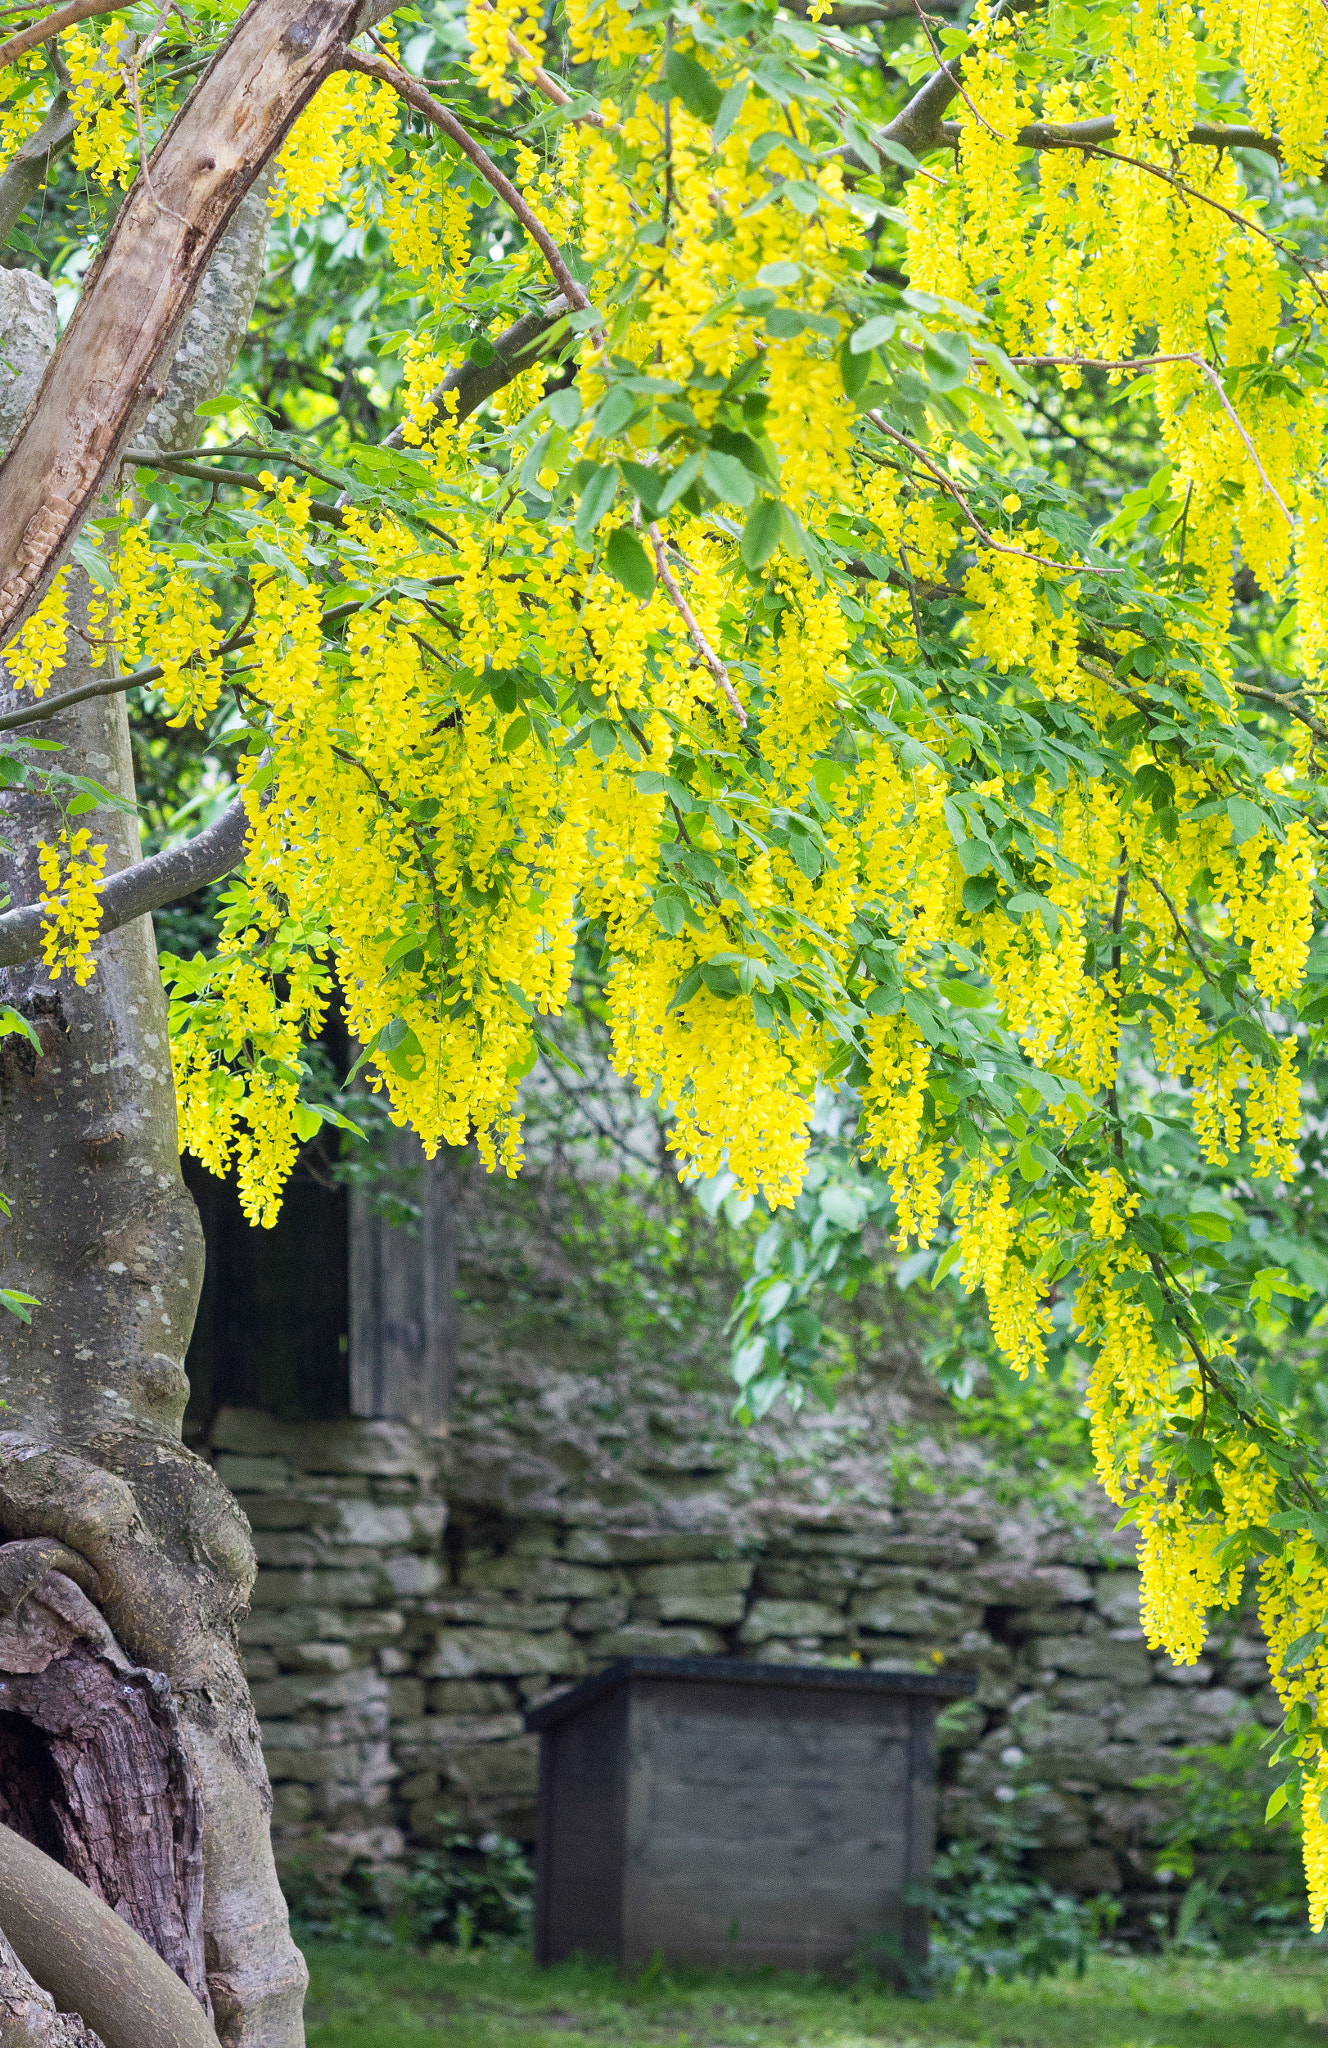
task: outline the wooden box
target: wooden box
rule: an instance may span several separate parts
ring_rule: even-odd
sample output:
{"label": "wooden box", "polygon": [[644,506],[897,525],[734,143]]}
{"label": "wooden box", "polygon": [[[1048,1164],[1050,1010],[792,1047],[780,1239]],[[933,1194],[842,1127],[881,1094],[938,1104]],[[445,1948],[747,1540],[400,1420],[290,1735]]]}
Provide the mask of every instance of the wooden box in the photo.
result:
{"label": "wooden box", "polygon": [[784,1665],[718,1658],[626,1657],[527,1714],[526,1725],[541,1734],[535,1957],[546,1964],[583,1952],[638,1967],[655,1955],[709,1965],[766,1964],[802,1969],[842,1966],[868,1945],[884,1962],[894,1947],[919,1961],[926,1953],[926,1910],[905,1903],[906,1890],[926,1884],[934,1843],[934,1720],[939,1705],[973,1689],[971,1677]]}

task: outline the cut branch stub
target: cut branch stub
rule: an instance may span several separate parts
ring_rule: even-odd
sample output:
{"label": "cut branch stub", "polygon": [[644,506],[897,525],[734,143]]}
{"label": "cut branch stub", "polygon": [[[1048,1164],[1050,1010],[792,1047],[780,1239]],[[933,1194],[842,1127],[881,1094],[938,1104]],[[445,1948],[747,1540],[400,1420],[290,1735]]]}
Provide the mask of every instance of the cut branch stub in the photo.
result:
{"label": "cut branch stub", "polygon": [[360,0],[261,0],[246,11],[173,123],[122,207],[17,439],[0,469],[0,643],[7,639],[41,597],[143,409],[158,393],[156,386],[202,274],[235,209],[275,153],[292,122],[343,56],[345,36],[354,32]]}

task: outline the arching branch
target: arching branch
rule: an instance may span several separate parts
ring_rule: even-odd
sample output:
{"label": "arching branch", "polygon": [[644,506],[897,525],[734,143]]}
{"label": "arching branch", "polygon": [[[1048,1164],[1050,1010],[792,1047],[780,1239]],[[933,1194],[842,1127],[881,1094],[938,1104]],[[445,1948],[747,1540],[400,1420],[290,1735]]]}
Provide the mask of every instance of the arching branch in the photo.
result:
{"label": "arching branch", "polygon": [[[97,893],[103,910],[99,932],[109,932],[181,898],[231,872],[242,860],[249,825],[242,800],[237,799],[204,831],[185,844],[157,854],[110,875]],[[0,966],[10,967],[39,955],[45,908],[38,903],[19,907],[0,916]]]}

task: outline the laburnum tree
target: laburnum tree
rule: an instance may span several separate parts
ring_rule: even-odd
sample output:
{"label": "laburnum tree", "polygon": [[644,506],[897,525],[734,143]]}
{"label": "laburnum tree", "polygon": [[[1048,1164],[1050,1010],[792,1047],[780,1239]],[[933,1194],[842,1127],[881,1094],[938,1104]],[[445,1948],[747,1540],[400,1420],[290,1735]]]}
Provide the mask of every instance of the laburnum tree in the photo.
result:
{"label": "laburnum tree", "polygon": [[[1272,1803],[1300,1802],[1313,1925],[1328,1905],[1328,1506],[1322,1450],[1250,1354],[1246,1333],[1304,1291],[1285,1264],[1226,1257],[1240,1215],[1299,1182],[1302,1071],[1328,1015],[1328,941],[1318,941],[1328,560],[1322,179],[1328,118],[1321,1],[980,5],[962,23],[901,0],[801,7],[473,0],[466,17],[329,0],[9,10],[0,213],[20,258],[60,177],[77,196],[89,261],[56,346],[50,296],[21,268],[3,272],[8,365],[26,404],[0,468],[1,781],[10,906],[1,914],[5,1331],[0,1603],[151,1675],[180,1810],[196,1813],[200,1845],[129,1919],[194,1987],[227,2042],[296,2042],[302,1983],[266,1845],[266,1780],[232,1636],[253,1572],[244,1518],[178,1436],[200,1252],[175,1136],[270,1223],[299,1144],[326,1116],[306,1053],[336,1000],[361,1051],[361,1077],[430,1148],[474,1139],[491,1167],[520,1166],[519,1088],[566,997],[578,944],[599,955],[618,1065],[669,1111],[679,1168],[759,1193],[777,1214],[799,1200],[817,1088],[850,1089],[901,1240],[943,1244],[1015,1372],[1040,1371],[1059,1314],[1082,1350],[1101,1483],[1138,1527],[1147,1638],[1185,1663],[1252,1573],[1286,1721]],[[349,401],[328,433],[225,387],[264,277],[266,218],[348,234],[392,273],[401,418],[384,442]],[[198,837],[139,859],[128,702],[232,752],[233,800]],[[798,1285],[858,1200],[842,1190],[751,1300],[738,1371],[753,1408],[819,1367],[798,1336]],[[1147,480],[1108,508],[1028,445],[1033,418],[1132,419]],[[147,913],[224,876],[217,944],[157,967]],[[1256,593],[1264,664],[1251,673],[1231,608]],[[79,1873],[114,1900],[115,1870]]]}

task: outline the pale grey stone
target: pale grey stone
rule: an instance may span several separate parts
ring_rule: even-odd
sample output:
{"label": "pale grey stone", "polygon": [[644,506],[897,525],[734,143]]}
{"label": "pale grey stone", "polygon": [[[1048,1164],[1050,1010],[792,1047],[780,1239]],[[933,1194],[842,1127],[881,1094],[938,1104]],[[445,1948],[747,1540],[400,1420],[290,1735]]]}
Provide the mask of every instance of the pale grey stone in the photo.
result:
{"label": "pale grey stone", "polygon": [[752,1560],[734,1559],[727,1561],[698,1561],[674,1564],[648,1565],[634,1574],[634,1586],[640,1595],[668,1596],[702,1594],[710,1596],[744,1593],[751,1582],[755,1567]]}
{"label": "pale grey stone", "polygon": [[925,1637],[930,1640],[952,1639],[980,1620],[980,1609],[959,1608],[947,1602],[932,1600],[914,1591],[897,1591],[856,1594],[849,1604],[848,1614],[862,1628],[881,1633]]}
{"label": "pale grey stone", "polygon": [[1038,1565],[1012,1559],[992,1561],[981,1566],[974,1574],[973,1592],[984,1604],[1024,1608],[1034,1608],[1092,1601],[1094,1588],[1086,1573],[1073,1567]]}
{"label": "pale grey stone", "polygon": [[723,1637],[713,1629],[697,1626],[671,1626],[629,1625],[592,1639],[588,1647],[595,1661],[605,1661],[619,1656],[652,1655],[684,1657],[719,1654],[724,1648]]}
{"label": "pale grey stone", "polygon": [[407,1553],[384,1558],[382,1568],[394,1595],[401,1599],[417,1598],[433,1593],[443,1582],[442,1566],[435,1560]]}
{"label": "pale grey stone", "polygon": [[517,1592],[531,1600],[553,1597],[586,1599],[621,1591],[625,1583],[622,1572],[547,1556],[508,1555],[463,1563],[458,1573],[457,1584],[464,1590]]}
{"label": "pale grey stone", "polygon": [[465,1678],[480,1675],[516,1675],[535,1672],[560,1673],[578,1668],[579,1652],[568,1636],[558,1631],[536,1634],[496,1628],[453,1628],[442,1633],[422,1670],[422,1676]]}
{"label": "pale grey stone", "polygon": [[291,1488],[293,1475],[290,1466],[284,1459],[273,1456],[244,1456],[224,1454],[215,1459],[216,1470],[223,1483],[236,1493],[255,1492],[287,1492]]}
{"label": "pale grey stone", "polygon": [[1095,1574],[1093,1582],[1095,1605],[1114,1627],[1139,1626],[1140,1606],[1140,1575],[1137,1570],[1122,1569]]}
{"label": "pale grey stone", "polygon": [[773,1637],[800,1637],[844,1634],[844,1619],[841,1612],[825,1604],[806,1601],[758,1599],[751,1607],[738,1633],[742,1643],[761,1643]]}
{"label": "pale grey stone", "polygon": [[740,1593],[727,1594],[681,1593],[665,1594],[636,1601],[633,1610],[633,1620],[669,1623],[694,1621],[717,1627],[731,1626],[741,1620],[745,1601]]}
{"label": "pale grey stone", "polygon": [[1152,1677],[1152,1666],[1141,1640],[1123,1643],[1109,1636],[1079,1634],[1065,1637],[1039,1637],[1032,1645],[1034,1667],[1042,1672],[1059,1671],[1076,1677],[1109,1679],[1119,1686],[1148,1684]]}
{"label": "pale grey stone", "polygon": [[0,269],[0,453],[10,447],[57,342],[56,293],[40,274],[22,269]]}

